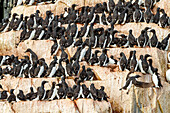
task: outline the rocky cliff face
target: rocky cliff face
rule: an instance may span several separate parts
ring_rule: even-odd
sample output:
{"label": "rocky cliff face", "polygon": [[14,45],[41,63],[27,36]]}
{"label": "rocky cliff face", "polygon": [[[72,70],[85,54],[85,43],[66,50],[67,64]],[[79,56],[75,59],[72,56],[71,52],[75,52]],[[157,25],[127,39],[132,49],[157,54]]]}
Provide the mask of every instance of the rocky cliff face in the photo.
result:
{"label": "rocky cliff face", "polygon": [[[170,103],[169,99],[170,95],[170,85],[166,82],[165,78],[165,74],[167,69],[167,51],[163,51],[156,48],[111,48],[108,52],[108,56],[113,55],[116,59],[120,57],[120,52],[124,52],[127,57],[129,57],[129,52],[132,50],[136,50],[138,60],[141,54],[148,54],[152,55],[153,62],[153,66],[158,67],[161,78],[163,88],[159,89],[151,87],[147,88],[132,87],[129,94],[127,96],[126,91],[120,91],[119,89],[125,84],[128,71],[120,72],[117,66],[109,67],[110,68],[95,66],[90,66],[94,71],[96,75],[97,80],[91,81],[87,81],[84,83],[88,86],[92,83],[94,83],[96,88],[100,88],[101,85],[105,86],[105,90],[109,97],[109,102],[101,101],[101,102],[90,99],[80,99],[73,101],[66,99],[57,100],[51,101],[30,101],[22,102],[22,101],[12,104],[5,101],[0,101],[0,112],[5,113],[12,113],[35,112],[43,112],[70,113],[68,112],[77,113],[110,113],[112,112],[117,113],[121,112],[132,113],[159,113],[163,112],[166,113],[170,112]],[[25,55],[24,51],[28,48],[31,48],[38,56],[38,58],[44,58],[48,64],[52,61],[52,57],[50,53],[51,46],[53,45],[53,41],[45,40],[37,40],[39,41],[32,40],[21,42],[16,48],[16,44],[18,44],[21,31],[9,31],[11,32],[0,33],[0,55],[9,55],[13,54],[18,56],[21,58]],[[59,14],[63,11],[64,7],[67,7],[74,3],[78,4],[80,7],[84,5],[93,5],[102,1],[98,0],[89,1],[87,0],[83,1],[77,0],[62,0],[64,1],[59,1],[54,4],[51,4],[25,7],[27,6],[20,6],[13,8],[12,13],[24,14],[24,16],[28,16],[32,13],[34,13],[37,9],[40,10],[42,17],[45,17],[45,11],[50,10],[55,14]],[[60,78],[14,78],[8,77],[0,81],[4,88],[10,90],[11,88],[18,89],[22,89],[25,93],[29,93],[29,87],[33,86],[35,90],[41,83],[45,79],[51,83],[54,81],[58,83]],[[161,40],[170,32],[170,29],[166,28],[160,28],[157,24],[135,23],[128,23],[124,25],[115,25],[115,29],[119,30],[121,33],[128,34],[129,29],[132,29],[135,37],[137,37],[140,35],[140,31],[146,27],[150,27],[156,30],[157,37]],[[168,16],[169,14],[169,0],[164,0],[157,4],[153,11],[155,12],[157,7],[164,8]],[[143,76],[138,80],[145,82],[151,83],[151,75],[147,74],[143,75],[140,73],[135,73]],[[75,52],[76,48],[67,48],[66,52],[72,57]],[[75,84],[73,79],[66,79],[66,82],[71,86]],[[107,26],[96,25],[93,27],[102,27],[107,28]],[[48,89],[51,87],[48,83],[44,88]],[[85,64],[88,68],[87,62],[81,62],[81,65]],[[59,51],[58,56],[62,53]],[[170,52],[170,46],[168,50]],[[94,52],[97,49],[93,49]],[[19,92],[15,92],[16,95]],[[98,49],[101,51],[101,49],[97,48]],[[81,26],[80,24],[79,30]],[[150,85],[153,86],[153,84]]]}

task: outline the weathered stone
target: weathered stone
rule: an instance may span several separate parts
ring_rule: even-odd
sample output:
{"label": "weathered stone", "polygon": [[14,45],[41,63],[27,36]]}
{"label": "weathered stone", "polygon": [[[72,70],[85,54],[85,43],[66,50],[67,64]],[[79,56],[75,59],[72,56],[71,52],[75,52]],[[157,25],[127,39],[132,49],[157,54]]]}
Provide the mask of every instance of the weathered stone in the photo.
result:
{"label": "weathered stone", "polygon": [[31,112],[35,113],[40,112],[46,112],[59,113],[63,112],[66,113],[70,111],[74,113],[78,112],[77,111],[76,107],[75,106],[73,101],[66,99],[60,99],[62,100],[46,101],[32,101],[22,102],[24,101],[18,102],[13,104],[13,108],[15,111],[15,112],[19,113],[23,113],[23,110],[25,113],[29,113]]}
{"label": "weathered stone", "polygon": [[102,102],[91,100],[93,99],[79,99],[75,101],[76,104],[78,108],[80,113],[89,113],[87,112],[92,113],[92,112],[95,113],[112,113],[112,109],[110,103],[109,103],[105,101],[100,101]]}
{"label": "weathered stone", "polygon": [[10,105],[7,101],[5,102],[0,101],[0,112],[3,113],[14,113],[13,110],[12,110]]}
{"label": "weathered stone", "polygon": [[12,51],[15,55],[15,51],[16,52],[14,48],[16,47],[16,43],[20,42],[19,41],[19,38],[21,31],[8,31],[10,32],[0,33],[0,47],[1,55],[7,54],[11,54]]}

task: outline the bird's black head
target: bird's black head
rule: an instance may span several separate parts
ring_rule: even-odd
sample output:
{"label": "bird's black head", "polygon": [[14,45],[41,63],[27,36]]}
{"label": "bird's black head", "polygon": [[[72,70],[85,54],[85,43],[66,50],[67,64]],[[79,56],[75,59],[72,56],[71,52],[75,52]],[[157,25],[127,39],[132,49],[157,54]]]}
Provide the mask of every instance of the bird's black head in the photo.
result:
{"label": "bird's black head", "polygon": [[56,86],[56,82],[52,82],[52,86]]}
{"label": "bird's black head", "polygon": [[66,8],[65,6],[64,11],[67,11],[67,7]]}
{"label": "bird's black head", "polygon": [[93,83],[89,86],[93,86],[94,88],[94,83]]}
{"label": "bird's black head", "polygon": [[134,55],[133,54],[133,51],[130,51],[130,56]]}
{"label": "bird's black head", "polygon": [[123,34],[120,34],[122,35],[118,35],[121,36],[122,38],[126,38],[127,36]]}
{"label": "bird's black head", "polygon": [[146,31],[152,28],[150,27],[145,27],[144,31],[145,30]]}
{"label": "bird's black head", "polygon": [[85,65],[84,66],[83,64],[82,69],[85,70]]}
{"label": "bird's black head", "polygon": [[112,55],[109,57],[112,59],[114,59],[114,56]]}
{"label": "bird's black head", "polygon": [[101,51],[106,54],[108,50],[109,51],[110,50],[105,48]]}
{"label": "bird's black head", "polygon": [[44,81],[46,80],[42,81],[42,84],[48,83],[48,81]]}
{"label": "bird's black head", "polygon": [[103,86],[101,86],[101,90],[104,90],[106,88]]}
{"label": "bird's black head", "polygon": [[56,84],[56,86],[62,87],[62,85],[63,84],[60,83]]}
{"label": "bird's black head", "polygon": [[145,58],[149,57],[153,57],[151,55],[147,54],[145,54]]}
{"label": "bird's black head", "polygon": [[25,53],[28,52],[32,51],[29,47],[25,52]]}
{"label": "bird's black head", "polygon": [[152,63],[152,59],[150,59],[148,60],[151,65]]}
{"label": "bird's black head", "polygon": [[153,72],[156,73],[158,73],[158,68],[154,68]]}
{"label": "bird's black head", "polygon": [[23,91],[21,90],[19,90],[19,93],[23,93]]}
{"label": "bird's black head", "polygon": [[41,12],[38,10],[36,10],[37,15],[39,13]]}
{"label": "bird's black head", "polygon": [[140,78],[141,76],[140,75],[136,75],[135,78]]}
{"label": "bird's black head", "polygon": [[88,68],[87,67],[87,71],[90,71],[94,69]]}
{"label": "bird's black head", "polygon": [[10,94],[13,94],[14,89],[11,89],[10,92]]}
{"label": "bird's black head", "polygon": [[102,51],[96,50],[95,51],[96,54],[101,52]]}
{"label": "bird's black head", "polygon": [[132,33],[132,29],[131,30],[130,28],[129,33]]}
{"label": "bird's black head", "polygon": [[35,17],[35,15],[33,14],[31,14],[30,17],[31,18]]}
{"label": "bird's black head", "polygon": [[30,87],[31,92],[33,92],[33,87]]}
{"label": "bird's black head", "polygon": [[26,16],[25,15],[24,20],[28,21],[27,20],[29,17],[30,16]]}
{"label": "bird's black head", "polygon": [[77,83],[77,85],[81,85],[80,84],[82,81],[83,80],[78,80]]}
{"label": "bird's black head", "polygon": [[2,85],[0,83],[0,88],[3,89]]}
{"label": "bird's black head", "polygon": [[140,55],[140,59],[143,60],[143,55]]}
{"label": "bird's black head", "polygon": [[120,54],[121,57],[125,55],[124,54],[122,51]]}
{"label": "bird's black head", "polygon": [[13,17],[19,16],[17,13],[15,13],[14,12]]}
{"label": "bird's black head", "polygon": [[134,49],[133,54],[136,54],[136,50],[135,51]]}
{"label": "bird's black head", "polygon": [[153,29],[152,28],[149,32],[155,33],[155,30]]}
{"label": "bird's black head", "polygon": [[50,15],[51,13],[51,11],[49,9],[47,12],[46,10],[46,15]]}
{"label": "bird's black head", "polygon": [[72,8],[75,9],[76,6],[79,6],[76,4],[72,4]]}

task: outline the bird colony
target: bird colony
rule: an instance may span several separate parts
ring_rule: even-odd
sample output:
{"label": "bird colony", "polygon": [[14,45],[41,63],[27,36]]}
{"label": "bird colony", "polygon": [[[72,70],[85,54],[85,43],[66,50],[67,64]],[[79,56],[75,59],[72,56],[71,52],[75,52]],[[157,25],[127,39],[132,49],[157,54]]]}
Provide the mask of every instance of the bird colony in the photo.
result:
{"label": "bird colony", "polygon": [[[119,0],[116,4],[113,0],[109,0],[106,2],[102,2],[92,6],[82,6],[77,8],[78,4],[73,4],[69,7],[64,8],[63,14],[58,15],[54,15],[52,11],[48,10],[46,12],[46,17],[40,17],[41,13],[38,9],[29,16],[19,15],[15,13],[12,14],[11,18],[4,18],[0,24],[0,31],[1,33],[21,30],[19,41],[16,45],[16,47],[26,40],[49,40],[53,42],[50,50],[52,59],[48,65],[45,58],[38,58],[37,54],[30,48],[26,49],[24,52],[30,54],[25,56],[7,55],[0,55],[0,77],[1,81],[8,77],[15,80],[15,78],[44,78],[40,86],[36,89],[31,86],[27,95],[21,88],[17,94],[14,93],[15,89],[4,89],[2,84],[0,84],[1,91],[0,92],[0,100],[4,101],[13,102],[23,101],[64,99],[68,98],[74,101],[75,100],[81,98],[87,98],[99,101],[105,101],[109,102],[109,96],[106,94],[104,85],[97,89],[92,81],[97,80],[96,72],[90,67],[97,66],[108,68],[112,67],[117,68],[119,72],[128,71],[128,75],[126,77],[126,81],[124,85],[120,90],[127,90],[127,94],[128,94],[133,84],[135,87],[146,88],[151,87],[159,90],[163,87],[160,76],[158,67],[153,66],[153,63],[158,61],[153,60],[151,55],[147,54],[136,56],[137,50],[130,51],[129,56],[126,56],[124,52],[119,52],[119,58],[115,58],[112,54],[109,57],[107,53],[110,49],[119,48],[156,48],[162,51],[168,51],[170,32],[164,37],[158,37],[156,34],[157,31],[151,27],[146,27],[138,31],[140,35],[136,37],[133,34],[134,30],[130,29],[127,34],[122,33],[122,32],[114,27],[117,25],[123,25],[127,23],[153,23],[161,28],[168,29],[170,26],[170,19],[163,9],[157,8],[156,14],[152,14],[152,10],[155,6],[159,0],[129,0],[131,1]],[[57,2],[53,0],[16,0],[15,5],[17,7],[21,5],[28,6],[50,4]],[[44,89],[45,85],[49,83],[45,78],[58,78],[60,79],[59,83],[52,82],[51,89]],[[152,83],[147,82],[143,82],[137,79],[147,74],[151,74]],[[65,79],[74,79],[73,87],[69,86]],[[166,76],[167,83],[170,81],[170,70],[167,69]],[[74,48],[75,51],[73,55],[69,55],[67,48]],[[91,81],[91,85],[87,87],[84,81]],[[170,63],[170,53],[168,53],[168,60]],[[135,72],[142,73],[139,75],[134,75]],[[102,26],[107,26],[107,28],[103,27]]]}

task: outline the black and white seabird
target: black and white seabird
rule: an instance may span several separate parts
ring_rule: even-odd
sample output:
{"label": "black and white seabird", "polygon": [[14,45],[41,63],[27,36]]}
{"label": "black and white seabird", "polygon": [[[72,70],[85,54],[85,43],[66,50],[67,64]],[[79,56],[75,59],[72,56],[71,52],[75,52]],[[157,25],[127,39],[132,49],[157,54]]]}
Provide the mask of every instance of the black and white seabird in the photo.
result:
{"label": "black and white seabird", "polygon": [[84,58],[87,63],[89,63],[89,61],[92,57],[92,51],[91,44],[90,44],[88,49],[85,54]]}
{"label": "black and white seabird", "polygon": [[23,21],[23,14],[21,14],[20,17],[21,18],[17,20],[13,28],[13,30],[17,30],[17,31],[21,29]]}
{"label": "black and white seabird", "polygon": [[95,76],[94,72],[92,70],[94,69],[89,68],[88,67],[86,72],[87,74],[87,80],[88,80],[92,81]]}
{"label": "black and white seabird", "polygon": [[135,7],[135,11],[133,13],[133,18],[134,22],[138,23],[139,22],[141,21],[142,17],[142,12],[137,4]]}
{"label": "black and white seabird", "polygon": [[120,54],[120,61],[117,62],[119,63],[117,63],[119,67],[120,70],[123,71],[126,69],[127,64],[127,60],[125,55],[122,51]]}
{"label": "black and white seabird", "polygon": [[51,55],[56,55],[60,47],[60,46],[57,41],[58,40],[54,40],[54,43],[51,48]]}
{"label": "black and white seabird", "polygon": [[50,64],[46,74],[47,77],[53,77],[55,74],[57,70],[58,66],[57,64],[58,64],[56,60],[54,59]]}
{"label": "black and white seabird", "polygon": [[15,3],[16,1],[16,6],[18,6],[22,4],[23,2],[23,0],[16,0]]}
{"label": "black and white seabird", "polygon": [[45,62],[42,60],[38,60],[39,67],[38,65],[37,69],[36,67],[34,71],[34,76],[39,78],[42,77],[45,70]]}
{"label": "black and white seabird", "polygon": [[12,16],[12,18],[9,25],[8,31],[12,30],[14,26],[18,19],[19,18],[15,17],[19,15],[16,13],[15,12]]}
{"label": "black and white seabird", "polygon": [[146,23],[150,23],[152,18],[153,18],[153,15],[150,8],[148,7],[146,7],[144,14],[144,20]]}
{"label": "black and white seabird", "polygon": [[118,89],[120,90],[124,89],[125,91],[127,89],[128,90],[127,94],[128,94],[132,85],[134,81],[135,80],[140,77],[142,76],[139,75],[135,75],[137,76],[128,77],[125,84],[122,88]]}
{"label": "black and white seabird", "polygon": [[4,18],[6,19],[2,19],[2,23],[3,23],[1,27],[0,28],[0,32],[7,32],[9,27],[9,25],[10,23],[8,18]]}
{"label": "black and white seabird", "polygon": [[94,85],[93,83],[89,86],[90,94],[88,97],[92,96],[90,97],[95,100],[97,99],[97,90]]}
{"label": "black and white seabird", "polygon": [[48,98],[47,96],[48,100],[53,100],[55,97],[57,93],[56,82],[52,82],[52,86],[49,92],[48,93]]}
{"label": "black and white seabird", "polygon": [[115,7],[115,2],[112,0],[108,0],[107,5],[107,9],[109,12],[113,12]]}
{"label": "black and white seabird", "polygon": [[80,68],[79,60],[77,58],[76,60],[73,64],[73,69],[74,75],[78,75]]}
{"label": "black and white seabird", "polygon": [[38,60],[38,56],[29,48],[25,51],[25,53],[28,52],[30,53],[30,58],[31,64],[33,64]]}
{"label": "black and white seabird", "polygon": [[12,101],[16,101],[16,97],[14,93],[14,89],[11,89],[10,92],[10,94],[8,98],[7,99],[7,100],[10,104]]}
{"label": "black and white seabird", "polygon": [[85,67],[85,65],[82,66],[82,71],[80,72],[79,77],[81,80],[81,81],[85,81],[86,80],[88,75],[87,75]]}
{"label": "black and white seabird", "polygon": [[152,59],[149,59],[148,62],[149,62],[149,66],[148,73],[151,73],[149,74],[153,75],[153,71],[156,69],[152,66],[152,61],[153,63]]}
{"label": "black and white seabird", "polygon": [[82,61],[86,53],[86,51],[87,47],[85,41],[82,45],[81,49],[80,52],[81,50],[80,54],[79,61]]}
{"label": "black and white seabird", "polygon": [[162,49],[163,50],[167,51],[169,46],[169,44],[170,32],[167,37],[166,37],[161,41]]}
{"label": "black and white seabird", "polygon": [[109,61],[109,59],[107,55],[107,53],[108,49],[104,49],[103,48],[102,53],[99,58],[99,65],[102,66],[107,66]]}
{"label": "black and white seabird", "polygon": [[75,89],[74,90],[74,99],[81,98],[81,97],[84,98],[84,96],[82,86],[80,83],[83,81],[79,80],[77,81],[77,85]]}
{"label": "black and white seabird", "polygon": [[99,61],[98,54],[99,53],[102,51],[97,50],[96,49],[94,54],[92,54],[92,58],[90,60],[90,65],[99,65]]}
{"label": "black and white seabird", "polygon": [[170,82],[170,70],[169,68],[166,72],[166,79],[169,84]]}
{"label": "black and white seabird", "polygon": [[158,6],[157,11],[158,12],[154,15],[153,19],[153,23],[154,23],[158,24],[160,17],[160,8]]}
{"label": "black and white seabird", "polygon": [[60,77],[64,76],[65,78],[65,70],[63,66],[62,65],[62,61],[64,60],[60,59],[59,62],[58,68],[55,75],[58,77]]}
{"label": "black and white seabird", "polygon": [[138,67],[138,61],[136,57],[136,51],[134,49],[133,53],[130,63],[130,70],[133,69],[135,70],[133,71],[137,71]]}
{"label": "black and white seabird", "polygon": [[31,101],[37,98],[37,99],[38,101],[39,97],[38,99],[37,96],[37,92],[34,92],[33,87],[30,87],[30,91],[32,91],[30,93],[26,94],[26,99]]}
{"label": "black and white seabird", "polygon": [[146,40],[144,35],[145,31],[143,30],[142,30],[140,35],[137,39],[138,47],[145,47]]}
{"label": "black and white seabird", "polygon": [[113,58],[115,57],[112,55],[111,55],[109,59],[109,63],[108,64],[110,65],[117,64],[117,60]]}
{"label": "black and white seabird", "polygon": [[155,70],[153,70],[152,80],[154,84],[154,87],[158,88],[163,87],[161,83],[161,82],[160,78],[158,74],[159,74],[158,71],[158,69],[156,67]]}
{"label": "black and white seabird", "polygon": [[136,39],[132,33],[132,29],[130,29],[129,32],[128,39],[130,48],[131,47],[134,47],[132,46],[137,45],[137,43]]}
{"label": "black and white seabird", "polygon": [[125,48],[129,46],[129,40],[128,40],[126,35],[122,34],[118,36],[120,36],[123,38],[120,38],[120,40],[118,44],[120,47],[125,47]]}
{"label": "black and white seabird", "polygon": [[9,96],[8,91],[4,90],[1,92],[0,93],[0,100],[6,100],[8,97]]}
{"label": "black and white seabird", "polygon": [[145,0],[144,5],[146,7],[147,7],[151,8],[153,1],[154,0]]}
{"label": "black and white seabird", "polygon": [[116,5],[113,12],[113,19],[112,17],[113,21],[112,21],[114,24],[117,23],[118,17],[119,16],[118,11],[118,7]]}
{"label": "black and white seabird", "polygon": [[71,60],[70,59],[70,63],[68,59],[66,61],[66,65],[65,72],[66,70],[65,74],[66,72],[66,76],[72,76],[73,74],[73,69]]}
{"label": "black and white seabird", "polygon": [[168,52],[168,62],[170,62],[170,52]]}
{"label": "black and white seabird", "polygon": [[141,72],[145,74],[148,73],[149,65],[147,61],[147,58],[152,56],[148,54],[146,54],[143,59],[143,55],[140,55],[139,66]]}
{"label": "black and white seabird", "polygon": [[61,47],[62,54],[61,52],[60,59],[62,59],[64,61],[68,58],[68,54],[65,52],[63,47]]}
{"label": "black and white seabird", "polygon": [[28,30],[29,30],[36,27],[36,22],[35,15],[33,14],[31,14],[29,20],[27,22]]}
{"label": "black and white seabird", "polygon": [[153,34],[150,40],[150,47],[157,47],[158,45],[158,39],[156,35],[156,31],[153,29],[149,31],[153,33]]}
{"label": "black and white seabird", "polygon": [[67,99],[68,98],[72,100],[74,99],[74,92],[72,88],[70,87],[68,87],[67,95]]}
{"label": "black and white seabird", "polygon": [[19,90],[19,95],[18,93],[16,99],[17,103],[19,101],[26,101],[26,96],[25,96],[23,91],[21,90]]}
{"label": "black and white seabird", "polygon": [[45,84],[49,82],[47,81],[42,81],[41,86],[37,88],[37,93],[39,100],[43,100],[44,99],[46,95],[46,91],[44,87]]}
{"label": "black and white seabird", "polygon": [[166,27],[168,22],[167,15],[164,10],[165,9],[161,9],[160,12],[162,12],[161,16],[160,17],[158,25],[163,28],[165,28]]}
{"label": "black and white seabird", "polygon": [[118,24],[125,24],[126,22],[126,21],[128,14],[127,15],[128,9],[126,7],[123,12],[122,11],[118,17]]}

